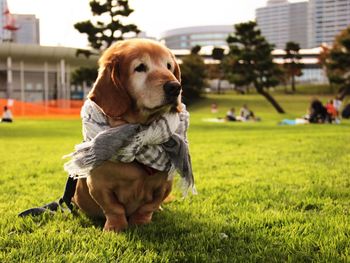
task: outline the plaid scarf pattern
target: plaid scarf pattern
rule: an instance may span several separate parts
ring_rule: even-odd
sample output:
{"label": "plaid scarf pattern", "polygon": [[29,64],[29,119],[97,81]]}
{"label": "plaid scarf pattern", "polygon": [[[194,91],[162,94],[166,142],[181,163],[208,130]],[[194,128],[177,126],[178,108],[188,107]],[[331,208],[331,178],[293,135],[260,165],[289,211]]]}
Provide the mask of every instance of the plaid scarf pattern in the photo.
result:
{"label": "plaid scarf pattern", "polygon": [[91,170],[107,160],[124,162],[129,163],[135,160],[147,166],[160,171],[167,172],[171,179],[177,170],[183,179],[183,186],[185,191],[191,189],[195,193],[194,181],[190,157],[188,148],[187,131],[189,124],[189,115],[184,104],[182,112],[178,113],[166,113],[149,125],[133,124],[126,124],[116,127],[110,127],[106,117],[95,103],[90,100],[86,100],[81,110],[82,126],[82,130],[84,142],[75,146],[75,151],[64,157],[69,157],[72,159],[64,164],[65,171],[69,173],[71,177],[78,178],[88,177]]}

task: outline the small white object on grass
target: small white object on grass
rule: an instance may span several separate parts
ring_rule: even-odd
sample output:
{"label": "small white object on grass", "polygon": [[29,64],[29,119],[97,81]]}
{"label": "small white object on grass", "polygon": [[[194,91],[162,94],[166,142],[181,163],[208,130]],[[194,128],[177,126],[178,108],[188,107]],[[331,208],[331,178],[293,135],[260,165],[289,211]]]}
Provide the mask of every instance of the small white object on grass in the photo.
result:
{"label": "small white object on grass", "polygon": [[228,235],[224,233],[219,233],[219,237],[222,239],[227,239],[228,237]]}
{"label": "small white object on grass", "polygon": [[221,118],[220,119],[218,118],[204,118],[206,119],[202,119],[202,121],[207,122],[215,122],[215,123],[219,122],[220,123],[225,122],[225,119]]}

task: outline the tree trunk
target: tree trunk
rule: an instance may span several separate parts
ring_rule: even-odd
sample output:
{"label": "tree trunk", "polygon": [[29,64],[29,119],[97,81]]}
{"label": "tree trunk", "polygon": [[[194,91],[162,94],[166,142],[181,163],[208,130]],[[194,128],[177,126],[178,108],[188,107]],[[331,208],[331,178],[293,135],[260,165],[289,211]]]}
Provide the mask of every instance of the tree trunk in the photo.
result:
{"label": "tree trunk", "polygon": [[345,100],[343,99],[347,96],[346,95],[350,94],[350,85],[346,85],[344,88],[339,91],[338,95],[340,100]]}
{"label": "tree trunk", "polygon": [[218,80],[217,91],[218,94],[222,93],[221,92],[221,76]]}
{"label": "tree trunk", "polygon": [[295,77],[296,76],[292,75],[291,80],[291,88],[293,93],[297,92],[296,91],[295,84]]}
{"label": "tree trunk", "polygon": [[224,79],[224,73],[222,68],[219,64],[219,75],[218,80],[217,93],[220,94],[221,92],[221,86],[222,82],[221,84],[223,77]]}
{"label": "tree trunk", "polygon": [[276,110],[278,113],[283,114],[286,112],[283,109],[273,97],[267,92],[262,88],[256,87],[257,92],[266,98],[272,105]]}

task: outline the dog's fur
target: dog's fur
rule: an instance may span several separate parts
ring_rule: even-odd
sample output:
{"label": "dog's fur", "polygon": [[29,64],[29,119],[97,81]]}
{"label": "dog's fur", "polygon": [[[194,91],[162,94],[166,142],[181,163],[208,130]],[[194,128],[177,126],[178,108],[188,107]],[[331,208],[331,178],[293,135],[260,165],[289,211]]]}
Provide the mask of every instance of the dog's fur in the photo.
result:
{"label": "dog's fur", "polygon": [[[154,41],[138,39],[119,41],[104,52],[99,61],[99,75],[88,97],[96,103],[108,118],[109,124],[113,127],[127,123],[138,123],[147,124],[165,112],[181,110],[181,101],[180,70],[173,54],[164,46]],[[117,232],[123,230],[130,224],[145,224],[151,221],[153,212],[159,209],[161,203],[170,193],[173,183],[167,179],[167,173],[158,171],[152,175],[148,173],[144,166],[135,162],[127,163],[105,161],[103,164],[92,170],[90,176],[86,179],[78,179],[76,191],[73,201],[79,208],[92,217],[106,217],[104,230]],[[179,89],[175,91],[171,89]]]}

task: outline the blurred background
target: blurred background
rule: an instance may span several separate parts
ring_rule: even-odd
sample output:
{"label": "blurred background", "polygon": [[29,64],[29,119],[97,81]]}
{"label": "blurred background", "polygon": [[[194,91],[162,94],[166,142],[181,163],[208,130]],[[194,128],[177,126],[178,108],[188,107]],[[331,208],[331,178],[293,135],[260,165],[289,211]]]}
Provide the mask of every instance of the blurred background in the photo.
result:
{"label": "blurred background", "polygon": [[[235,92],[241,94],[256,92],[264,96],[279,112],[283,111],[271,94],[277,90],[289,94],[297,92],[297,85],[301,86],[300,91],[325,92],[345,98],[349,84],[347,61],[349,33],[345,33],[350,23],[350,0],[319,0],[299,1],[277,0],[218,1],[178,1],[104,0],[46,1],[0,0],[0,90],[1,106],[8,105],[17,116],[69,114],[77,115],[83,100],[93,84],[97,73],[97,60],[102,51],[116,41],[133,37],[154,39],[163,43],[173,51],[182,67],[183,77],[184,99],[186,103],[191,103],[207,93]],[[270,72],[264,76],[259,89],[252,80],[261,73],[242,78],[243,74],[234,61],[241,61],[243,52],[255,52],[262,49],[259,43],[270,45],[263,58],[258,58]],[[249,48],[242,33],[250,30],[258,42]],[[256,23],[249,28],[241,28],[241,33],[236,30],[239,26]],[[240,54],[234,50],[245,45]],[[344,56],[338,52],[345,47]],[[259,70],[250,67],[249,71]],[[266,66],[270,60],[273,65]]]}

